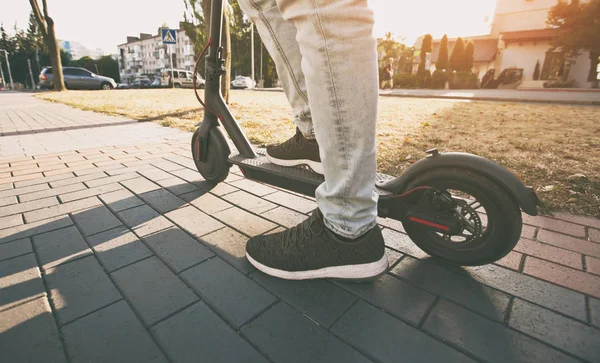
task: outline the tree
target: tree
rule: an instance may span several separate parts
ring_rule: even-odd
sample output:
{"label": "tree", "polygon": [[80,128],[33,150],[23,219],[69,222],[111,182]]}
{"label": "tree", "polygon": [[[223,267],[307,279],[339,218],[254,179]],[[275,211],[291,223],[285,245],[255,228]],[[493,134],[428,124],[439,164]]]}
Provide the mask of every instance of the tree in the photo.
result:
{"label": "tree", "polygon": [[464,65],[462,70],[469,72],[471,72],[473,68],[474,62],[474,57],[475,47],[473,42],[472,41],[468,41],[466,48],[465,59]]}
{"label": "tree", "polygon": [[466,54],[465,45],[463,39],[459,37],[456,42],[453,48],[451,55],[449,59],[449,67],[451,71],[459,71],[464,69]]}
{"label": "tree", "polygon": [[418,69],[418,73],[422,73],[426,71],[426,57],[428,52],[429,54],[432,50],[432,46],[433,40],[431,35],[427,34],[424,38],[422,44],[421,50],[420,53],[420,61]]}
{"label": "tree", "polygon": [[600,0],[591,0],[590,2],[582,4],[579,0],[573,0],[569,3],[565,0],[559,0],[557,5],[550,10],[547,21],[547,24],[558,29],[557,35],[552,41],[553,46],[567,52],[569,58],[572,59],[579,55],[582,50],[589,51],[590,57],[590,67],[587,80],[592,83],[592,87],[598,87],[597,72],[598,60],[600,56]]}
{"label": "tree", "polygon": [[439,54],[438,57],[436,65],[436,70],[448,70],[449,65],[449,61],[448,57],[449,53],[448,44],[448,38],[445,34],[441,41]]}
{"label": "tree", "polygon": [[[184,13],[184,20],[189,21],[192,25],[185,25],[186,34],[194,41],[194,47],[197,53],[203,48],[207,41],[210,30],[210,12],[211,0],[184,0],[184,4],[186,8],[186,13]],[[228,2],[226,2],[223,14],[223,27],[221,40],[223,49],[223,55],[225,59],[226,74],[221,78],[221,90],[224,98],[227,103],[229,102],[230,76],[231,72],[231,50],[230,19],[229,14],[231,10]],[[192,30],[193,26],[205,28],[204,29]]]}
{"label": "tree", "polygon": [[540,78],[540,63],[538,59],[535,66],[535,69],[533,75],[533,79],[534,81],[538,81]]}
{"label": "tree", "polygon": [[50,54],[50,59],[53,70],[53,75],[54,91],[62,91],[66,90],[64,82],[60,53],[54,29],[54,20],[49,15],[48,11],[47,0],[42,0],[43,8],[43,16],[37,0],[29,0],[31,6],[36,20],[42,35],[44,43]]}

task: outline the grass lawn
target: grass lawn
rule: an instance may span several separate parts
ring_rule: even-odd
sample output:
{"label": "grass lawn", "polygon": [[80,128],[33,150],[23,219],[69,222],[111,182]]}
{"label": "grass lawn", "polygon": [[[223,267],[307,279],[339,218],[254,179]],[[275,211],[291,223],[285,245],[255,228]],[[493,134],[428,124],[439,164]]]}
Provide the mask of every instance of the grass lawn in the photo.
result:
{"label": "grass lawn", "polygon": [[[596,107],[446,100],[438,100],[380,97],[378,128],[378,171],[396,176],[414,160],[425,156],[424,151],[435,146],[442,151],[460,151],[472,153],[494,160],[518,174],[527,185],[534,186],[543,202],[543,210],[548,211],[561,210],[600,217],[600,107]],[[75,91],[39,94],[38,97],[84,109],[125,116],[137,120],[154,121],[163,125],[192,131],[194,123],[202,118],[203,113],[191,90],[118,90],[109,92],[89,91]],[[294,131],[290,109],[283,92],[232,91],[230,101],[233,113],[243,125],[250,140],[259,145],[286,140]]]}

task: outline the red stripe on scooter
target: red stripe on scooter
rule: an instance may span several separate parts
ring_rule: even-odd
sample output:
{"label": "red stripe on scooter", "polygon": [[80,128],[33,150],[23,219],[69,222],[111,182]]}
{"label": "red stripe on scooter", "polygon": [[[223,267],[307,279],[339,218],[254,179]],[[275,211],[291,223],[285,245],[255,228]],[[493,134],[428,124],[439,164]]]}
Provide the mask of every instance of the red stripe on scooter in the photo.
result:
{"label": "red stripe on scooter", "polygon": [[446,231],[449,231],[450,229],[449,227],[431,222],[413,217],[410,217],[409,220],[413,222],[422,224],[439,229]]}

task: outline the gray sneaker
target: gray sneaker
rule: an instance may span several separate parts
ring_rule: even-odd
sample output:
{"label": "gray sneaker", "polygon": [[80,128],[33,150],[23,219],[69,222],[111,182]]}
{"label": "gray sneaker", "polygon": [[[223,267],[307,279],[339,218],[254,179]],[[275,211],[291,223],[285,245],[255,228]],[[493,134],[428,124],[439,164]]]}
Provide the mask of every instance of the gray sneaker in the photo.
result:
{"label": "gray sneaker", "polygon": [[372,279],[384,273],[388,269],[388,264],[383,237],[380,229],[377,225],[364,235],[352,241],[339,237],[325,226],[321,212],[317,208],[308,219],[296,226],[283,232],[267,235],[259,235],[248,240],[246,247],[246,255],[250,263],[259,270],[269,275],[284,279],[297,280],[325,278],[361,280]]}
{"label": "gray sneaker", "polygon": [[308,166],[316,173],[323,175],[323,169],[319,153],[319,147],[316,140],[307,140],[297,127],[295,136],[280,144],[268,146],[266,150],[267,152],[267,159],[273,164],[281,166],[290,167],[304,165]]}

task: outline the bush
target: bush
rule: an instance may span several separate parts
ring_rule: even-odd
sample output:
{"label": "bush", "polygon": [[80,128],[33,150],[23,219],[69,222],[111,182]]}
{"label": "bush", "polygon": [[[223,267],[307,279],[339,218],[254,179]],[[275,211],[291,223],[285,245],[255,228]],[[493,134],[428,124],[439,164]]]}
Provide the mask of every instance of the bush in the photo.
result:
{"label": "bush", "polygon": [[394,76],[394,88],[407,89],[413,89],[417,88],[417,78],[415,74],[404,73],[400,73],[395,75]]}
{"label": "bush", "polygon": [[430,83],[431,77],[431,72],[429,71],[419,71],[421,72],[417,72],[416,76],[417,82],[417,88],[428,88]]}
{"label": "bush", "polygon": [[454,73],[449,76],[449,89],[479,89],[479,80],[477,76],[471,72],[460,71]]}
{"label": "bush", "polygon": [[448,81],[448,74],[446,71],[442,70],[436,70],[433,74],[431,78],[430,84],[430,88],[435,89],[444,89],[447,81]]}

